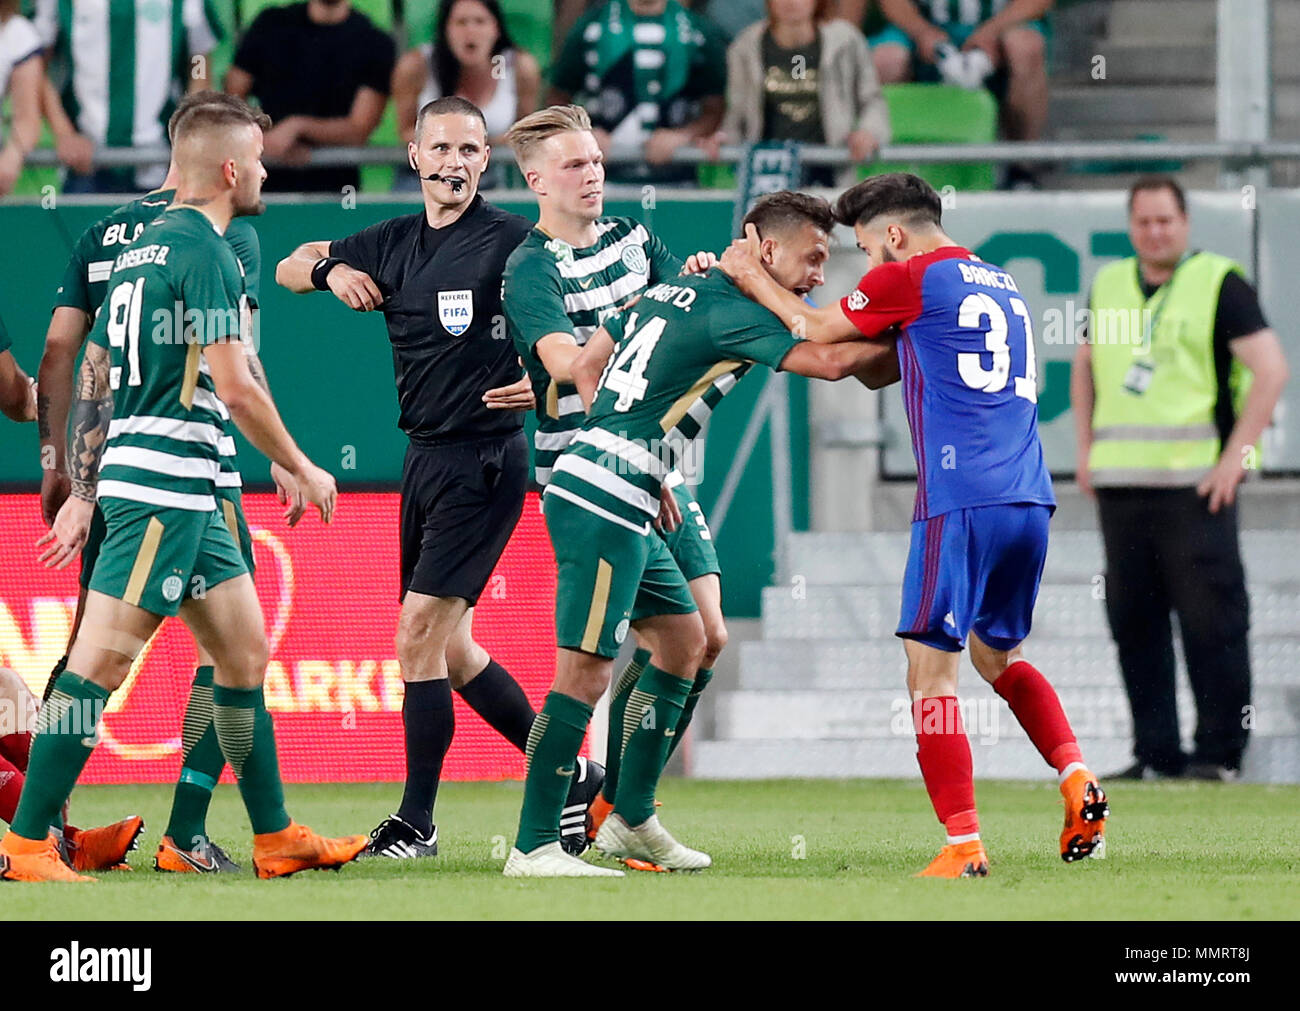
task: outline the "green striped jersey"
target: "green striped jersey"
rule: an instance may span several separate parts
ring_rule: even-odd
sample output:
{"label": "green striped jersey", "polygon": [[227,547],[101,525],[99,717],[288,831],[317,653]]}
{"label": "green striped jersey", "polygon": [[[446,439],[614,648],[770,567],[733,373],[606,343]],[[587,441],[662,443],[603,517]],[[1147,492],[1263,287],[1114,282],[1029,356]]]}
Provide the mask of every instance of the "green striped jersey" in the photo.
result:
{"label": "green striped jersey", "polygon": [[[56,292],[55,307],[70,307],[80,309],[93,318],[104,303],[115,257],[138,238],[147,224],[157,218],[174,198],[175,189],[152,192],[118,207],[86,229],[79,238],[68,262],[62,282]],[[231,220],[225,235],[244,272],[246,290],[250,306],[256,306],[260,282],[261,253],[259,236],[251,222],[243,217]],[[241,487],[234,440],[228,432],[222,443],[221,473],[217,482],[219,487]]]}
{"label": "green striped jersey", "polygon": [[561,497],[608,521],[644,532],[658,512],[661,488],[680,459],[683,439],[692,438],[717,403],[756,362],[776,370],[797,341],[775,315],[745,297],[725,275],[715,270],[707,274],[675,279],[649,288],[638,303],[623,314],[610,317],[604,324],[616,345],[600,381],[589,416],[555,464],[545,494]]}
{"label": "green striped jersey", "polygon": [[145,228],[135,243],[115,258],[107,297],[88,339],[110,351],[114,410],[99,474],[98,497],[126,499],[161,507],[205,511],[215,509],[214,489],[219,475],[220,449],[228,412],[218,398],[201,347],[226,339],[239,339],[245,298],[241,265],[228,244],[205,215],[193,207],[172,207]]}
{"label": "green striped jersey", "polygon": [[975,26],[984,22],[1006,7],[1008,0],[918,0],[917,4],[923,16],[935,24],[943,26],[953,24],[969,26]]}
{"label": "green striped jersey", "polygon": [[534,477],[539,486],[547,485],[555,459],[571,440],[585,414],[575,386],[554,382],[536,352],[536,343],[551,333],[572,333],[579,345],[584,345],[603,320],[649,285],[677,276],[683,264],[645,226],[631,218],[609,217],[596,221],[597,239],[593,245],[578,249],[534,227],[508,259],[503,278],[503,304],[509,333],[531,379],[537,404],[537,429],[534,438]]}
{"label": "green striped jersey", "polygon": [[[78,129],[100,146],[119,147],[166,145],[166,122],[190,82],[193,57],[210,53],[224,33],[213,0],[35,0],[34,20],[43,45],[54,50],[54,60],[67,69],[61,102]],[[161,182],[163,167],[158,165],[151,180],[144,171],[136,174],[142,188]]]}

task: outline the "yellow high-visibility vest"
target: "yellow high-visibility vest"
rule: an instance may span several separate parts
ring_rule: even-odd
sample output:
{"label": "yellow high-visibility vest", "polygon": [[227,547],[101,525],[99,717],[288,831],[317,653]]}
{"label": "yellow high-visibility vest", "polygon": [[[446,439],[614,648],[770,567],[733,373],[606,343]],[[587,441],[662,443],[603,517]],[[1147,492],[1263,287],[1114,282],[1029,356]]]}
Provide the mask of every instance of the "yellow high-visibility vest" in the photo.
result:
{"label": "yellow high-visibility vest", "polygon": [[[1232,259],[1208,252],[1196,252],[1181,261],[1170,280],[1148,298],[1141,291],[1136,257],[1105,265],[1096,275],[1090,294],[1091,365],[1095,395],[1092,421],[1093,441],[1089,458],[1092,483],[1098,487],[1184,487],[1197,485],[1217,463],[1221,446],[1214,414],[1219,391],[1214,359],[1214,329],[1221,286],[1229,272],[1245,273]],[[1235,405],[1241,407],[1252,375],[1234,357],[1229,381]]]}

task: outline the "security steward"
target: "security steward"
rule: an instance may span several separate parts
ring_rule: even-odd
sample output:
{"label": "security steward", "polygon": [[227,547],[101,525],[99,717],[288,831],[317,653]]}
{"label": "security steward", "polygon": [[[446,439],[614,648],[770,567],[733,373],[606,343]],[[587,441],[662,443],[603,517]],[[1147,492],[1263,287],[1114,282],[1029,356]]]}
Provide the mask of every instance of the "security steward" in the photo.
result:
{"label": "security steward", "polygon": [[[531,228],[529,220],[486,203],[476,190],[490,157],[483,114],[474,104],[457,97],[443,97],[422,107],[407,155],[420,178],[424,207],[417,213],[386,220],[343,239],[305,243],[277,266],[276,282],[297,293],[326,289],[354,310],[383,312],[392,346],[402,429],[410,439],[403,470],[401,516],[401,609],[395,646],[405,687],[403,708],[407,777],[400,807],[374,830],[367,854],[402,859],[436,855],[438,840],[432,814],[444,757],[454,732],[452,689],[509,741],[524,752],[535,712],[517,681],[472,638],[473,610],[521,514],[528,472],[528,449],[522,419],[535,402],[510,340],[503,339],[501,288],[506,259]],[[592,778],[575,777],[574,790],[589,790]]]}
{"label": "security steward", "polygon": [[[1103,266],[1091,286],[1089,339],[1078,347],[1070,384],[1076,426],[1079,485],[1097,499],[1106,560],[1105,604],[1133,716],[1135,763],[1119,776],[1142,779],[1181,775],[1229,782],[1238,775],[1250,727],[1249,603],[1238,541],[1237,485],[1260,465],[1258,444],[1288,377],[1283,351],[1238,263],[1212,252],[1188,250],[1189,224],[1184,193],[1173,177],[1153,176],[1138,179],[1128,193],[1129,234],[1136,256]],[[1176,612],[1198,716],[1192,755],[1182,752],[1175,701],[1175,658],[1169,612]]]}

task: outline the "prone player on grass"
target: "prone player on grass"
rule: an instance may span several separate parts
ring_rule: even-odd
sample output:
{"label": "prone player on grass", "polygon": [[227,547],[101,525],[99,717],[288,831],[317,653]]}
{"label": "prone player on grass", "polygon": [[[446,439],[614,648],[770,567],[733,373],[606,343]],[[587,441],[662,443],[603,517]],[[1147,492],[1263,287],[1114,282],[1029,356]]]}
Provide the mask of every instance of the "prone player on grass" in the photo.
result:
{"label": "prone player on grass", "polygon": [[898,173],[872,177],[841,194],[834,208],[837,221],[853,229],[870,267],[855,290],[837,302],[812,310],[774,282],[758,263],[758,236],[749,233],[724,253],[720,265],[744,292],[819,343],[897,336],[903,392],[918,470],[918,490],[897,635],[904,639],[921,771],[938,818],[946,826],[946,845],[921,876],[966,877],[987,875],[989,861],[979,836],[970,748],[957,706],[956,687],[961,654],[969,634],[971,658],[982,677],[1004,698],[1044,759],[1057,770],[1066,810],[1059,851],[1066,862],[1101,853],[1108,810],[1104,792],[1087,766],[1052,685],[1024,657],[1020,646],[1029,633],[1055,501],[1037,430],[1037,382],[1030,312],[1009,273],[979,259],[951,239],[941,228],[941,200],[930,185],[914,175]]}

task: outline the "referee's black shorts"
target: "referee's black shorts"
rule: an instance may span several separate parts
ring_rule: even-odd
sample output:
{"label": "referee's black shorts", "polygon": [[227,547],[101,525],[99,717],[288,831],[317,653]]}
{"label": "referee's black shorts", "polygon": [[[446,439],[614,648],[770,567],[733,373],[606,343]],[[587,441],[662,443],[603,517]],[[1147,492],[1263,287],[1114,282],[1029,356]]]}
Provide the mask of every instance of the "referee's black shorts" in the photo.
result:
{"label": "referee's black shorts", "polygon": [[429,448],[410,445],[404,460],[401,507],[401,581],[403,598],[408,590],[435,597],[462,597],[473,607],[485,587],[521,515],[528,474],[528,444],[522,429],[508,435]]}

